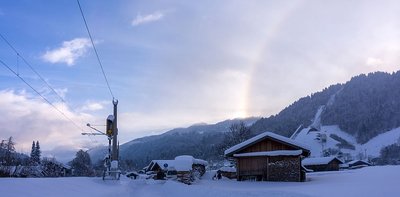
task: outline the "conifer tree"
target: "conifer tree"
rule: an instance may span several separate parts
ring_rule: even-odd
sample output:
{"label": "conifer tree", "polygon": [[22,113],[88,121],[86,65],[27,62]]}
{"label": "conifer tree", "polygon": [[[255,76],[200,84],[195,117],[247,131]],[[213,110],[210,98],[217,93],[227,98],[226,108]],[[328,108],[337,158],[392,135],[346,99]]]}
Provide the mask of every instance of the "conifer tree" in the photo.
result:
{"label": "conifer tree", "polygon": [[93,176],[94,174],[90,157],[88,153],[82,150],[80,150],[76,153],[76,157],[71,161],[71,166],[74,170],[74,175],[77,176]]}
{"label": "conifer tree", "polygon": [[37,163],[40,164],[41,152],[40,148],[39,141],[36,142],[35,153],[35,158]]}
{"label": "conifer tree", "polygon": [[35,151],[36,153],[35,149],[36,151],[35,143],[33,140],[32,145],[30,157],[30,161],[32,165],[33,164],[35,163]]}

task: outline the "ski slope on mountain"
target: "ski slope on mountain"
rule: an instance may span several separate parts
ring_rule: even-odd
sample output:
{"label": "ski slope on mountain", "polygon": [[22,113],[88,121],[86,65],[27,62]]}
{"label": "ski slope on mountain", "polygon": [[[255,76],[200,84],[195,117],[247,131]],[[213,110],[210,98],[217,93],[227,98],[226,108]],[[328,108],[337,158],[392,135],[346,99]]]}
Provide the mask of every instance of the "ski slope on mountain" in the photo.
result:
{"label": "ski slope on mountain", "polygon": [[[371,157],[379,157],[381,149],[385,147],[399,142],[400,136],[400,128],[398,128],[388,131],[373,138],[365,144],[358,144],[355,138],[349,134],[343,131],[336,125],[331,125],[329,126],[322,126],[320,131],[310,131],[310,128],[305,128],[301,130],[295,135],[293,136],[294,140],[308,145],[311,149],[311,157],[321,157],[323,149],[337,149],[344,153],[347,153],[354,157],[360,154],[365,154]],[[349,143],[354,146],[354,149],[344,148],[339,149],[338,145],[340,142],[332,138],[331,135],[335,135],[343,139]],[[321,143],[321,140],[318,140],[318,134],[326,134],[326,143]]]}
{"label": "ski slope on mountain", "polygon": [[391,130],[381,134],[375,137],[366,143],[362,145],[362,147],[367,153],[367,155],[375,156],[375,157],[380,155],[380,150],[384,147],[400,142],[400,128],[396,128],[396,129]]}
{"label": "ski slope on mountain", "polygon": [[178,197],[210,197],[214,196],[227,197],[242,197],[249,196],[258,197],[264,196],[287,197],[313,197],[360,196],[368,197],[385,196],[389,197],[394,196],[398,196],[400,192],[397,181],[400,176],[400,166],[378,166],[354,170],[331,172],[311,173],[307,174],[307,182],[239,182],[235,180],[224,179],[217,181],[211,179],[213,172],[207,172],[203,179],[196,182],[192,185],[186,185],[172,180],[162,181],[148,180],[144,179],[134,180],[123,177],[118,181],[103,181],[99,178],[4,178],[0,179],[0,196],[5,197],[23,197],[27,196],[32,197],[54,196],[63,197],[83,197],[90,196],[105,197],[114,196],[125,197],[129,196],[152,197],[167,197],[171,196]]}
{"label": "ski slope on mountain", "polygon": [[[355,146],[355,150],[342,148],[340,150],[344,153],[349,153],[353,155],[360,150],[360,146],[356,143],[356,139],[352,136],[340,130],[339,126],[334,125],[332,126],[322,126],[320,131],[310,131],[310,128],[305,128],[300,131],[294,138],[294,140],[308,145],[311,149],[311,157],[318,157],[322,156],[322,151],[328,149],[339,149],[338,146],[337,145],[341,143],[330,136],[335,135],[345,140],[351,144]],[[321,142],[321,135],[326,135],[326,142]]]}

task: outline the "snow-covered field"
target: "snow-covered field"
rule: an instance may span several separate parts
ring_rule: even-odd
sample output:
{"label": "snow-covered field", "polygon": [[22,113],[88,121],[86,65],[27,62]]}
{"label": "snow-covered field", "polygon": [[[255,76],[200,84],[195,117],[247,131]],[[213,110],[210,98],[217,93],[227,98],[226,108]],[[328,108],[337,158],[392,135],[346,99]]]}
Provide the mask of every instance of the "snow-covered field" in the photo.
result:
{"label": "snow-covered field", "polygon": [[86,196],[114,196],[123,197],[127,196],[160,197],[172,196],[177,197],[183,196],[188,197],[195,197],[218,196],[222,197],[249,196],[253,197],[260,196],[281,196],[285,197],[294,196],[298,197],[313,196],[321,197],[326,196],[398,196],[400,193],[400,188],[398,184],[400,177],[400,166],[382,166],[378,167],[367,167],[362,169],[334,172],[311,173],[307,175],[308,181],[297,183],[292,182],[288,183],[284,182],[240,182],[225,179],[217,181],[210,180],[211,174],[206,174],[204,178],[193,185],[187,185],[173,181],[166,181],[160,182],[152,180],[132,180],[125,177],[119,181],[103,181],[99,178],[0,178],[0,196],[5,197],[23,197],[27,196],[32,197],[57,196],[75,197]]}

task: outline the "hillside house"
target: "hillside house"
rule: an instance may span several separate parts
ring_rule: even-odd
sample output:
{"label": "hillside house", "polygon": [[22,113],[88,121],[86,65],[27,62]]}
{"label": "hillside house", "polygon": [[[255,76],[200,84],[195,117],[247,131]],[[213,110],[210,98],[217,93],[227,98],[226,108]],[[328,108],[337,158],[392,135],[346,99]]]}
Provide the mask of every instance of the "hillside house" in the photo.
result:
{"label": "hillside house", "polygon": [[341,164],[343,164],[343,161],[342,161],[336,157],[332,156],[334,157],[320,157],[310,158],[306,158],[302,160],[302,164],[305,168],[313,170],[314,172],[319,171],[338,171]]}
{"label": "hillside house", "polygon": [[305,171],[301,165],[301,159],[310,155],[309,149],[305,146],[295,141],[271,132],[265,132],[247,140],[224,151],[226,159],[235,160],[237,172],[237,180],[240,181],[245,180],[268,181],[305,181]]}

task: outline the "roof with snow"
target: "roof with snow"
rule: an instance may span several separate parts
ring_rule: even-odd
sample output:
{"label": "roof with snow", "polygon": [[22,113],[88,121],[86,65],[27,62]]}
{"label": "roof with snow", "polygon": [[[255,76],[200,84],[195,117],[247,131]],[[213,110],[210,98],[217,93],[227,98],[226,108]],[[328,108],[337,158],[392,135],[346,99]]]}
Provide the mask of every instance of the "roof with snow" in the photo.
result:
{"label": "roof with snow", "polygon": [[224,172],[233,172],[233,173],[237,171],[235,167],[232,167],[224,166],[220,168],[219,171]]}
{"label": "roof with snow", "polygon": [[309,148],[305,145],[293,140],[283,136],[270,132],[264,132],[243,142],[236,145],[224,151],[225,156],[232,156],[236,153],[244,149],[261,141],[265,139],[270,139],[274,141],[277,141],[292,147],[303,151],[301,152],[308,156],[310,152]]}
{"label": "roof with snow", "polygon": [[152,160],[150,164],[148,165],[147,170],[154,170],[154,166],[155,168],[157,164],[161,169],[165,169],[166,168],[168,169],[172,167],[173,165],[174,167],[174,163],[175,161],[173,160]]}
{"label": "roof with snow", "polygon": [[350,168],[351,167],[357,165],[370,165],[368,166],[373,165],[367,161],[361,160],[355,160],[351,161],[345,164],[348,164]]}
{"label": "roof with snow", "polygon": [[306,166],[313,165],[324,165],[328,164],[332,161],[336,159],[338,161],[342,164],[344,163],[344,162],[336,157],[332,156],[333,157],[318,157],[310,158],[306,158],[302,160],[302,165]]}
{"label": "roof with snow", "polygon": [[207,166],[208,164],[208,162],[206,161],[201,159],[197,159],[192,156],[188,155],[183,155],[175,157],[175,160],[187,160],[192,162],[192,164],[197,164]]}
{"label": "roof with snow", "polygon": [[162,169],[181,171],[188,171],[192,170],[192,165],[196,164],[201,165],[207,166],[208,162],[204,160],[199,159],[195,159],[193,156],[187,155],[181,155],[183,156],[178,156],[173,160],[152,160],[147,169],[148,171],[152,171],[156,170],[155,168],[157,165]]}
{"label": "roof with snow", "polygon": [[301,155],[303,151],[301,150],[282,150],[278,151],[273,151],[255,152],[243,153],[239,154],[235,154],[232,156],[237,157],[246,157],[263,156],[296,156]]}

